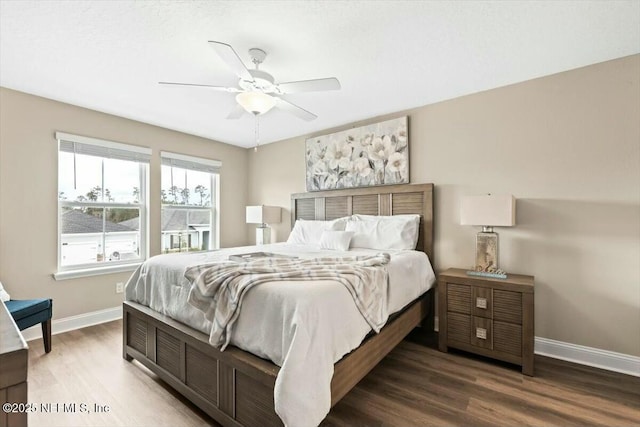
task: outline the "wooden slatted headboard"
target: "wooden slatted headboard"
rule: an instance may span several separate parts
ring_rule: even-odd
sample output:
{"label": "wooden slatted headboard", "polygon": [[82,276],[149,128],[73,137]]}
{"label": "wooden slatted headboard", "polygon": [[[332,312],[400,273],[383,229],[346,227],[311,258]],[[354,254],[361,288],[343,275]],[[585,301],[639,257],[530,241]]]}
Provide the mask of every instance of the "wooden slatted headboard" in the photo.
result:
{"label": "wooden slatted headboard", "polygon": [[419,241],[416,249],[426,253],[433,265],[433,184],[407,184],[376,187],[369,187],[353,189],[345,189],[315,192],[297,193],[291,195],[291,203],[292,227],[297,219],[316,220],[330,220],[354,214],[377,215],[417,214],[421,216]]}

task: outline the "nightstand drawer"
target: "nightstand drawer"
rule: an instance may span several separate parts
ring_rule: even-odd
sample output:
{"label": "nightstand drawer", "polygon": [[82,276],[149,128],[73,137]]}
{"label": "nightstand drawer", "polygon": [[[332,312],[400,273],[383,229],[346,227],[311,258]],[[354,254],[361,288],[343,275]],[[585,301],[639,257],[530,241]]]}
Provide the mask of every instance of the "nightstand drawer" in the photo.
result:
{"label": "nightstand drawer", "polygon": [[502,290],[494,290],[493,295],[493,300],[494,304],[493,311],[493,319],[518,324],[522,324],[522,293]]}
{"label": "nightstand drawer", "polygon": [[447,287],[447,311],[466,314],[472,314],[480,317],[493,318],[493,289],[484,287],[471,286],[451,283]]}
{"label": "nightstand drawer", "polygon": [[514,324],[496,321],[493,322],[494,334],[493,346],[494,350],[512,354],[516,356],[522,356],[522,326]]}
{"label": "nightstand drawer", "polygon": [[449,312],[448,315],[447,332],[449,339],[460,342],[470,344],[471,332],[471,316],[457,313]]}
{"label": "nightstand drawer", "polygon": [[447,289],[447,311],[467,314],[471,314],[472,290],[470,286],[454,284],[448,284]]}

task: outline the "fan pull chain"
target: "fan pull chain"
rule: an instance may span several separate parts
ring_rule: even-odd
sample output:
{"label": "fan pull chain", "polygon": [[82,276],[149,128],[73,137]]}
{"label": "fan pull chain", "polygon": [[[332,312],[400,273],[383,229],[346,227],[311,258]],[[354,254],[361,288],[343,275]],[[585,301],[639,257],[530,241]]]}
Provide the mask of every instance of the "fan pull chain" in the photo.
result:
{"label": "fan pull chain", "polygon": [[259,141],[259,118],[258,114],[255,114],[255,143],[254,152],[256,152],[258,151]]}

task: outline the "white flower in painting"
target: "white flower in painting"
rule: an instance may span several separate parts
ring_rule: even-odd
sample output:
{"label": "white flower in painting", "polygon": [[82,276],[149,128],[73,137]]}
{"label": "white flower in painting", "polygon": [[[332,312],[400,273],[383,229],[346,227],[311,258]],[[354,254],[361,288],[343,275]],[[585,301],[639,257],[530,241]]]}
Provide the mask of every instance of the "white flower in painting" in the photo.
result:
{"label": "white flower in painting", "polygon": [[360,141],[361,146],[366,147],[371,145],[373,140],[374,136],[373,134],[366,134]]}
{"label": "white flower in painting", "polygon": [[326,152],[325,156],[329,163],[329,167],[332,169],[343,168],[347,168],[349,165],[352,152],[353,148],[351,144],[345,141],[337,141],[334,143],[329,145]]}
{"label": "white flower in painting", "polygon": [[372,171],[368,159],[364,158],[365,157],[360,157],[353,162],[354,170],[359,176],[364,177],[368,176]]}
{"label": "white flower in painting", "polygon": [[312,175],[321,176],[327,175],[329,173],[327,165],[327,163],[321,160],[320,160],[313,164],[313,165],[311,169],[311,173]]}
{"label": "white flower in painting", "polygon": [[387,165],[387,170],[391,172],[400,172],[405,170],[407,164],[405,156],[399,152],[395,152],[389,157]]}
{"label": "white flower in painting", "polygon": [[374,138],[370,146],[367,147],[367,151],[369,156],[372,160],[387,160],[392,153],[395,152],[395,146],[394,148],[390,137],[385,134],[382,138],[378,137]]}

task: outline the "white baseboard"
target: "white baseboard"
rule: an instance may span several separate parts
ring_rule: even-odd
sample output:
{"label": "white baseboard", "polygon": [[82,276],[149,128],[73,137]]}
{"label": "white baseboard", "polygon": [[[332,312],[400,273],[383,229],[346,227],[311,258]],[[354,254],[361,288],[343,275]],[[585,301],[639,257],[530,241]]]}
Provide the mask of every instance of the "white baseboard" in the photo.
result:
{"label": "white baseboard", "polygon": [[[52,335],[82,328],[115,320],[122,318],[122,306],[110,308],[82,314],[54,320],[52,322]],[[40,324],[23,330],[22,334],[26,341],[42,338],[42,333]]]}
{"label": "white baseboard", "polygon": [[535,337],[535,353],[541,355],[585,365],[635,376],[640,377],[640,357],[584,346],[539,337]]}

